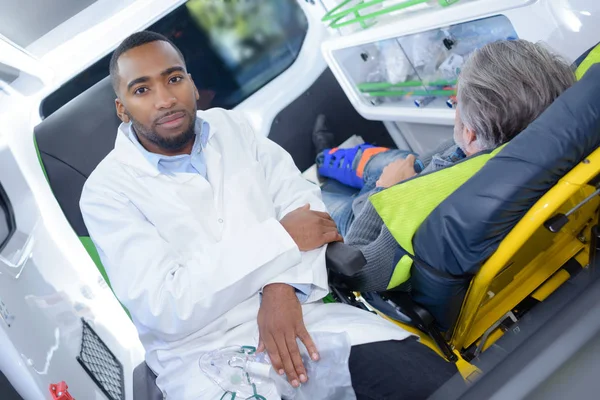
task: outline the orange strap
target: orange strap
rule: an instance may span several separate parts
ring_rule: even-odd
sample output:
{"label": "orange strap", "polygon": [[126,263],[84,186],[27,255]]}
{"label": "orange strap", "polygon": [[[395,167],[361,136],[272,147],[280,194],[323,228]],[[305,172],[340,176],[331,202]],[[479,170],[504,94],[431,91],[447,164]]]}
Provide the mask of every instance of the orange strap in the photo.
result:
{"label": "orange strap", "polygon": [[358,177],[362,178],[364,174],[364,170],[367,163],[372,157],[378,154],[389,150],[388,148],[380,147],[373,147],[364,150],[361,156],[357,169],[356,173]]}

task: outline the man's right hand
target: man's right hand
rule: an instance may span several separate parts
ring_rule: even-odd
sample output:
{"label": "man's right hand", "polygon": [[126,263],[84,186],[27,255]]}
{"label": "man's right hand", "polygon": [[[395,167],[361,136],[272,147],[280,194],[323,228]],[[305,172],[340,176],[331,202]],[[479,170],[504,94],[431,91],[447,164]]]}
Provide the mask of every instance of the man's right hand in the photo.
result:
{"label": "man's right hand", "polygon": [[376,183],[376,187],[388,188],[417,175],[414,166],[416,158],[414,155],[410,154],[404,159],[397,160],[387,165],[384,169],[379,179]]}
{"label": "man's right hand", "polygon": [[321,247],[326,244],[338,241],[343,241],[342,237],[339,233],[336,225],[328,213],[310,210],[310,205],[308,204],[287,214],[280,222],[297,245],[300,251],[309,251]]}

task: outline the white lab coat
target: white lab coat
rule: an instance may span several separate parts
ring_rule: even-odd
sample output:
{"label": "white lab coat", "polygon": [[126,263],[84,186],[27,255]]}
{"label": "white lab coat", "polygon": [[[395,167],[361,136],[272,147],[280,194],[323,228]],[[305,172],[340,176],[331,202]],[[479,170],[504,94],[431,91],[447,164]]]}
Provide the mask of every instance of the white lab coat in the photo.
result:
{"label": "white lab coat", "polygon": [[241,112],[212,109],[197,114],[210,124],[210,135],[204,151],[208,174],[208,181],[198,174],[161,175],[130,141],[128,125],[119,127],[115,148],[99,165],[86,182],[80,204],[87,228],[98,249],[115,294],[130,312],[146,351],[147,364],[159,375],[157,383],[169,399],[218,399],[223,392],[203,375],[198,366],[199,356],[204,352],[230,345],[256,345],[258,340],[257,314],[259,307],[259,292],[266,284],[275,282],[311,284],[313,291],[302,309],[308,331],[348,332],[353,345],[392,339],[403,340],[410,334],[377,316],[350,306],[335,304],[326,305],[320,301],[328,292],[324,248],[302,253],[278,221],[289,212],[307,203],[315,210],[325,211],[318,187],[304,180],[289,155],[275,143],[254,133]]}

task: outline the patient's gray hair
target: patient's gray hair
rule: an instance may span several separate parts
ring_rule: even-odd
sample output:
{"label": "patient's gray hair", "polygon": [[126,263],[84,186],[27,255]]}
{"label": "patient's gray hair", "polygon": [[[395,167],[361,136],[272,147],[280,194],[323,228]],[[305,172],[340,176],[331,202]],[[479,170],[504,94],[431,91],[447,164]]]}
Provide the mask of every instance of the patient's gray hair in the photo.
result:
{"label": "patient's gray hair", "polygon": [[575,82],[573,70],[567,62],[541,45],[522,40],[493,42],[474,52],[465,64],[460,74],[457,97],[460,118],[467,129],[474,130],[480,150],[492,149],[510,140],[522,131],[542,113],[557,97]]}

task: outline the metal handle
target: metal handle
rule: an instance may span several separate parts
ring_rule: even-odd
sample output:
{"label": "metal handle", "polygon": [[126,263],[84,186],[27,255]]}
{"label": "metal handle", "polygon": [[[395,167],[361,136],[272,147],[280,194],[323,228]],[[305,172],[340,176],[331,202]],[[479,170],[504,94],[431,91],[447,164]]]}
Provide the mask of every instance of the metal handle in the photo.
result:
{"label": "metal handle", "polygon": [[583,200],[565,214],[560,213],[552,217],[545,222],[544,225],[550,232],[554,233],[558,233],[569,221],[569,217],[590,201],[596,196],[600,194],[600,189],[598,189]]}

